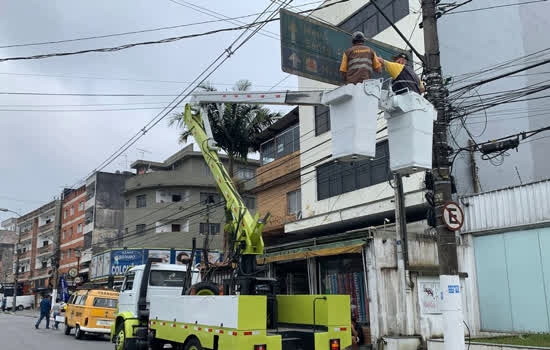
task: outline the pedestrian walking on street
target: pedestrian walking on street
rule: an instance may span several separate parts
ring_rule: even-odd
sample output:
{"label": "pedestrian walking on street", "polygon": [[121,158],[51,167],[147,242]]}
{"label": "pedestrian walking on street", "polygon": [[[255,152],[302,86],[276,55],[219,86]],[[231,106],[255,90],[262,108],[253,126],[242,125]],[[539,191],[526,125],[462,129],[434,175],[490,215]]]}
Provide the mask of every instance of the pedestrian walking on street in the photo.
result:
{"label": "pedestrian walking on street", "polygon": [[40,317],[36,323],[34,328],[38,329],[41,322],[45,317],[46,321],[46,329],[49,329],[50,315],[51,304],[50,297],[48,294],[47,296],[43,297],[43,298],[40,303]]}
{"label": "pedestrian walking on street", "polygon": [[5,312],[6,304],[7,301],[5,297],[3,299],[2,297],[1,306],[1,311],[4,312]]}
{"label": "pedestrian walking on street", "polygon": [[361,32],[355,32],[352,36],[352,47],[346,50],[343,54],[340,70],[344,84],[356,84],[372,78],[373,72],[381,72],[382,65],[379,61],[375,51],[365,45],[366,39],[365,35]]}
{"label": "pedestrian walking on street", "polygon": [[56,301],[53,306],[52,308],[53,312],[53,316],[55,323],[54,322],[54,327],[56,330],[58,329],[59,321],[57,321],[57,316],[59,316],[60,315],[61,309],[60,299],[56,299]]}

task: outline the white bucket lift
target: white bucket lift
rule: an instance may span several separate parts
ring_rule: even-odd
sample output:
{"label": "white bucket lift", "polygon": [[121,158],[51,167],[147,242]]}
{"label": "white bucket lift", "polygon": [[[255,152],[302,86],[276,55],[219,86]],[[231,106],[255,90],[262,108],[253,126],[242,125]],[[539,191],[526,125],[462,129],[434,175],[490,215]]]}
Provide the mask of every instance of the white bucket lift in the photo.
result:
{"label": "white bucket lift", "polygon": [[421,96],[413,92],[397,95],[382,89],[382,80],[367,80],[360,84],[349,84],[327,92],[320,91],[244,92],[198,92],[193,94],[192,101],[199,104],[210,103],[237,103],[283,105],[300,105],[313,106],[325,104],[330,106],[333,160],[351,161],[374,158],[376,147],[377,118],[380,108],[384,111],[387,120],[391,171],[408,174],[432,167],[432,154],[433,122],[436,118],[437,114],[433,106]]}
{"label": "white bucket lift", "polygon": [[320,103],[330,106],[331,129],[332,139],[332,155],[334,159],[345,161],[352,161],[371,158],[375,158],[377,120],[379,100],[381,94],[382,80],[367,80],[360,84],[348,84],[338,88],[329,92],[325,92]]}
{"label": "white bucket lift", "polygon": [[432,168],[432,153],[433,123],[437,117],[437,113],[432,104],[415,92],[406,92],[408,93],[397,95],[389,95],[386,100],[382,101],[381,108],[386,111],[385,116],[387,123],[389,143],[390,161],[390,168],[392,172],[397,172],[404,175],[416,172],[422,170]]}

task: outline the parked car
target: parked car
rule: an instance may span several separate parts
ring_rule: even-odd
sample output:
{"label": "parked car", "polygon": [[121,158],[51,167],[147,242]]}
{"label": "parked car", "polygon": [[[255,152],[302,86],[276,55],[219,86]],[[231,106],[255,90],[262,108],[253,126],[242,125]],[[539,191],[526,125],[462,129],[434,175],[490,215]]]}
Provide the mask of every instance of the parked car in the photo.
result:
{"label": "parked car", "polygon": [[89,289],[87,290],[79,290],[71,296],[67,304],[65,315],[65,334],[69,335],[72,329],[75,328],[75,339],[81,339],[86,333],[95,334],[109,334],[112,323],[113,323],[115,310],[118,302],[119,293],[111,290],[97,289]]}

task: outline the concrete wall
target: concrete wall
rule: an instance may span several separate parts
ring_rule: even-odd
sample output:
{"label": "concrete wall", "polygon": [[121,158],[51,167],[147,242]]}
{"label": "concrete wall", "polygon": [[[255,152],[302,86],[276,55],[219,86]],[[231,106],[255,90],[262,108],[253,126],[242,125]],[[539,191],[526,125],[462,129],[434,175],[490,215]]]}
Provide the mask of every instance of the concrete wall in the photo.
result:
{"label": "concrete wall", "polygon": [[[365,259],[367,267],[370,319],[370,326],[373,339],[383,336],[397,336],[402,334],[402,314],[406,322],[407,334],[415,334],[420,335],[425,339],[436,337],[441,337],[443,333],[442,320],[438,304],[439,288],[437,244],[435,238],[424,232],[426,227],[424,223],[408,224],[409,250],[409,269],[406,277],[408,286],[405,290],[407,303],[404,309],[399,298],[399,275],[397,270],[395,228],[385,230],[377,230],[365,249]],[[467,273],[468,277],[461,277],[461,283],[464,318],[474,335],[479,334],[478,302],[476,288],[475,268],[468,259],[473,252],[472,244],[468,240],[459,245],[459,271]]]}

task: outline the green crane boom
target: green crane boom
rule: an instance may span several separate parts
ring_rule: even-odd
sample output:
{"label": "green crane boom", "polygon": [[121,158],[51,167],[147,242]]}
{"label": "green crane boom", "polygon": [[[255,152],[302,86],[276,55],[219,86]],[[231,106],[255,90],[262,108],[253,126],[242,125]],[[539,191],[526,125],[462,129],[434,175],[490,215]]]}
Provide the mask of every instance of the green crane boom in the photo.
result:
{"label": "green crane boom", "polygon": [[209,142],[201,112],[194,112],[188,103],[185,108],[184,117],[184,121],[187,128],[191,133],[199,146],[204,158],[210,169],[216,181],[218,187],[225,199],[227,208],[231,211],[233,218],[231,225],[233,230],[236,234],[235,249],[242,255],[253,255],[255,260],[255,255],[262,255],[264,251],[264,244],[262,236],[262,230],[269,216],[269,214],[263,219],[259,219],[259,212],[253,217],[250,213],[231,178],[219,158],[216,147],[210,147]]}

